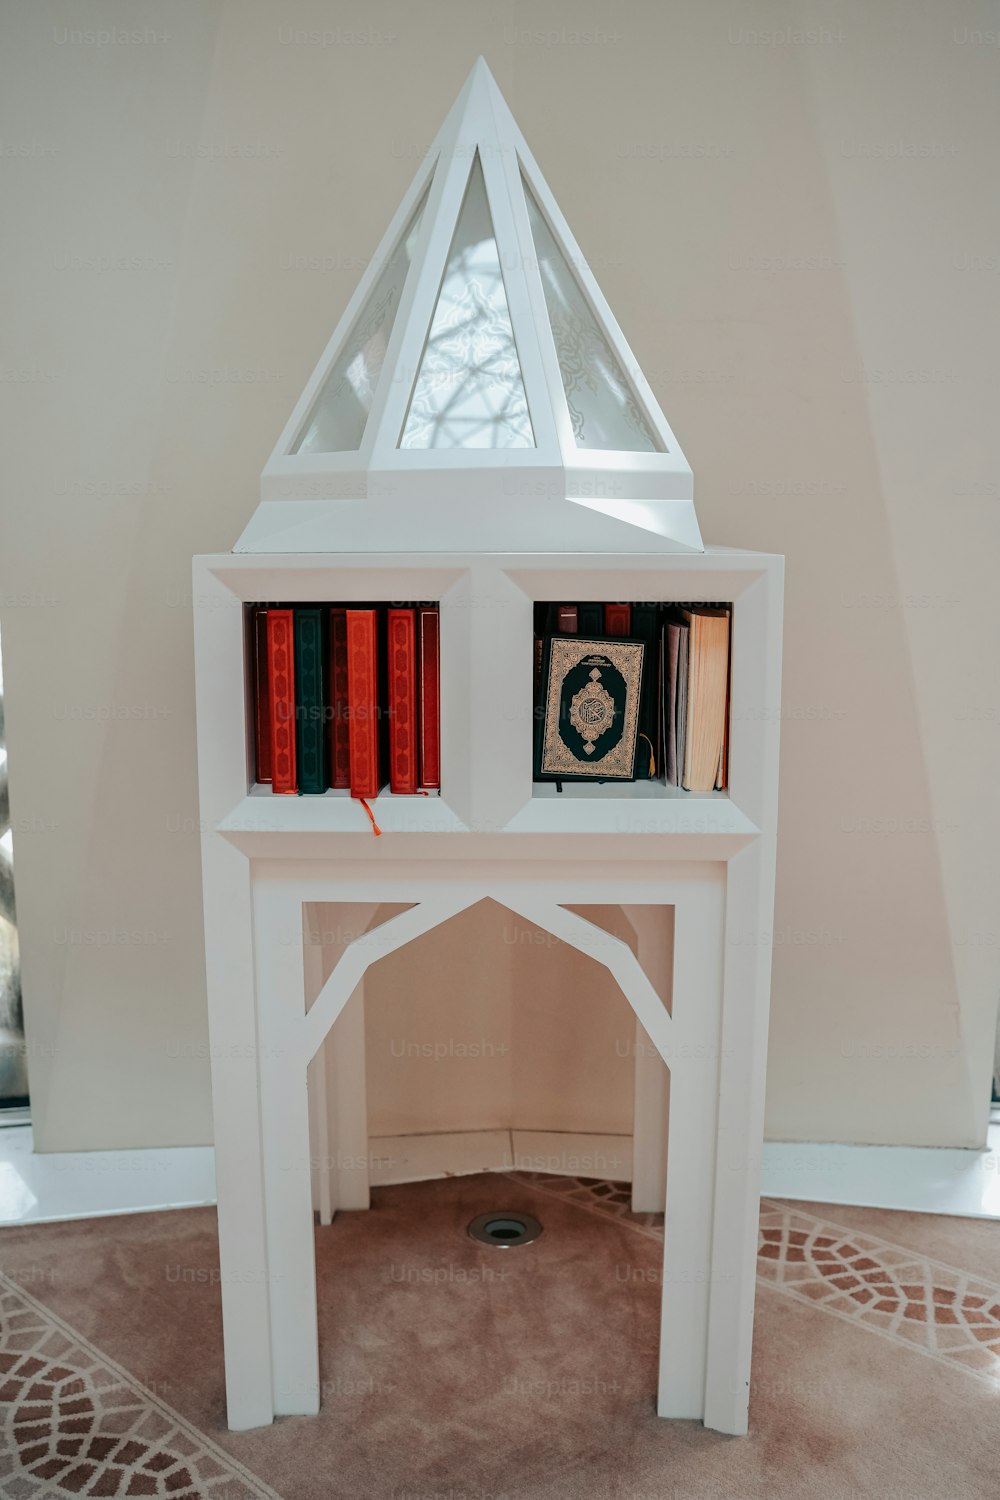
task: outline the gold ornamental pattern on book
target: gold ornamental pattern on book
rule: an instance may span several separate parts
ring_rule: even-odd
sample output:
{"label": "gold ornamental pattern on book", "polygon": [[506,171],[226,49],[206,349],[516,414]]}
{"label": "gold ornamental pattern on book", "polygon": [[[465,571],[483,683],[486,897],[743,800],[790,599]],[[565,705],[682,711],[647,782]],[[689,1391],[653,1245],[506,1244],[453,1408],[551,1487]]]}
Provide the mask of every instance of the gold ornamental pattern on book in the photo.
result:
{"label": "gold ornamental pattern on book", "polygon": [[[543,775],[558,776],[633,779],[644,646],[640,643],[555,636],[551,640],[540,768]],[[583,742],[586,759],[579,757],[566,743],[561,732],[564,684],[568,674],[579,666],[590,666],[586,684],[573,696],[567,716]],[[621,706],[614,703],[602,680],[602,668],[613,667],[624,682],[624,700]],[[620,713],[624,720],[620,737],[602,755],[601,740],[606,736]]]}

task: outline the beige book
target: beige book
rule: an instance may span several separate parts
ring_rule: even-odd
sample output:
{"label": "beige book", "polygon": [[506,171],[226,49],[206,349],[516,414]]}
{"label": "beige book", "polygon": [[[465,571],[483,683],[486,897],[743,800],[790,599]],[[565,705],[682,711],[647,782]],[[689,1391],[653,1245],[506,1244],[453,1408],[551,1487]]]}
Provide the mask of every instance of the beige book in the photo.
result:
{"label": "beige book", "polygon": [[724,609],[697,609],[682,612],[690,627],[686,730],[683,787],[693,791],[709,791],[716,787],[725,744],[729,669],[729,611]]}

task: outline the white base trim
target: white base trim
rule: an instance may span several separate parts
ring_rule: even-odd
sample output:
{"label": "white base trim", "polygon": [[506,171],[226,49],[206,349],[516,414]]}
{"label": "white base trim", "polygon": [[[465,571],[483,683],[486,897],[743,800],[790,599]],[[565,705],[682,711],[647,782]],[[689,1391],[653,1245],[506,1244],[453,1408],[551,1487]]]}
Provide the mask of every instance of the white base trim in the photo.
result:
{"label": "white base trim", "polygon": [[0,1224],[30,1224],[215,1204],[216,1199],[214,1153],[211,1147],[35,1154],[30,1125],[0,1130]]}
{"label": "white base trim", "polygon": [[986,1150],[812,1143],[769,1142],[764,1145],[761,1196],[837,1204],[1000,1220],[1000,1124],[990,1124]]}
{"label": "white base trim", "polygon": [[[1000,1220],[1000,1122],[990,1126],[986,1151],[815,1143],[770,1142],[764,1145],[762,1193],[768,1197]],[[29,1125],[0,1130],[0,1224],[37,1223],[215,1204],[214,1154],[211,1147],[167,1148],[152,1150],[35,1154]],[[373,1186],[485,1171],[525,1170],[632,1180],[631,1138],[626,1136],[503,1130],[370,1138]]]}
{"label": "white base trim", "polygon": [[499,1130],[374,1137],[369,1137],[369,1183],[373,1187],[489,1172],[512,1170],[512,1150],[509,1130]]}
{"label": "white base trim", "polygon": [[31,1112],[30,1104],[22,1106],[10,1106],[0,1109],[0,1129],[12,1128],[31,1124]]}
{"label": "white base trim", "polygon": [[633,1138],[628,1135],[541,1131],[513,1131],[514,1166],[517,1170],[578,1177],[582,1176],[631,1182],[633,1175]]}
{"label": "white base trim", "polygon": [[369,1139],[370,1185],[377,1186],[494,1171],[521,1170],[573,1176],[609,1177],[622,1181],[632,1181],[632,1140],[630,1136],[497,1129],[499,1130],[375,1137]]}

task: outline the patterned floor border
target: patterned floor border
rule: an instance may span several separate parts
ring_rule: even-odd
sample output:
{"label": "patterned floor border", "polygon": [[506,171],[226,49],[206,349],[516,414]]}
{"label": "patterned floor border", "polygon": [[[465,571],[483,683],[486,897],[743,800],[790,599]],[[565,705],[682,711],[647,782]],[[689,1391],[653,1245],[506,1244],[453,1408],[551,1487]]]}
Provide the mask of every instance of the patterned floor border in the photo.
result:
{"label": "patterned floor border", "polygon": [[[825,1312],[1000,1388],[1000,1285],[908,1249],[785,1204],[762,1199],[758,1248],[758,1285]],[[663,1214],[631,1214],[629,1184],[591,1179],[511,1173],[512,1180],[527,1180],[536,1190],[603,1217],[612,1218],[644,1236],[663,1241]]]}
{"label": "patterned floor border", "polygon": [[7,1500],[53,1500],[53,1496],[154,1497],[172,1500],[280,1500],[280,1496],[162,1400],[4,1274],[0,1273],[0,1431],[0,1494]]}
{"label": "patterned floor border", "polygon": [[616,1220],[632,1230],[655,1240],[662,1241],[664,1215],[660,1213],[631,1213],[631,1184],[604,1179],[594,1179],[518,1171],[502,1173],[515,1183],[524,1183],[545,1195],[571,1203],[585,1211]]}
{"label": "patterned floor border", "polygon": [[1000,1388],[1000,1285],[912,1250],[804,1212],[792,1206],[762,1200],[757,1283],[801,1302],[806,1302],[830,1314]]}

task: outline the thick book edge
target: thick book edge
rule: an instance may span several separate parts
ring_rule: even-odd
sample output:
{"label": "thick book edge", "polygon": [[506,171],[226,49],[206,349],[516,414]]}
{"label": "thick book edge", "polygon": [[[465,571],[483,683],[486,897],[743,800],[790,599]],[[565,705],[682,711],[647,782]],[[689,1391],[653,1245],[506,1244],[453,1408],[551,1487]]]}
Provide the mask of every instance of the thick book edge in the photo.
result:
{"label": "thick book edge", "polygon": [[346,612],[348,661],[351,794],[355,797],[376,797],[383,783],[380,756],[378,670],[378,631],[376,610],[347,608]]}
{"label": "thick book edge", "polygon": [[419,787],[428,790],[440,789],[440,621],[438,608],[425,607],[418,610],[419,692]]}
{"label": "thick book edge", "polygon": [[253,699],[254,747],[255,756],[254,771],[256,783],[268,785],[272,783],[272,756],[270,694],[267,640],[267,607],[254,606],[252,613],[251,632],[251,643],[253,655]]}
{"label": "thick book edge", "polygon": [[389,608],[387,618],[388,657],[389,766],[390,791],[395,794],[416,794],[419,782],[418,697],[416,675],[416,630],[415,613],[412,608]]}
{"label": "thick book edge", "polygon": [[298,789],[301,794],[322,794],[328,785],[326,748],[327,744],[326,681],[323,621],[323,610],[318,607],[296,607],[294,611],[295,633],[296,722],[298,774]]}
{"label": "thick book edge", "polygon": [[294,642],[293,611],[289,609],[269,609],[267,620],[269,683],[271,708],[272,792],[281,795],[297,793]]}
{"label": "thick book edge", "polygon": [[330,713],[330,783],[334,789],[350,789],[350,762],[349,698],[346,607],[335,606],[330,610],[329,691]]}

